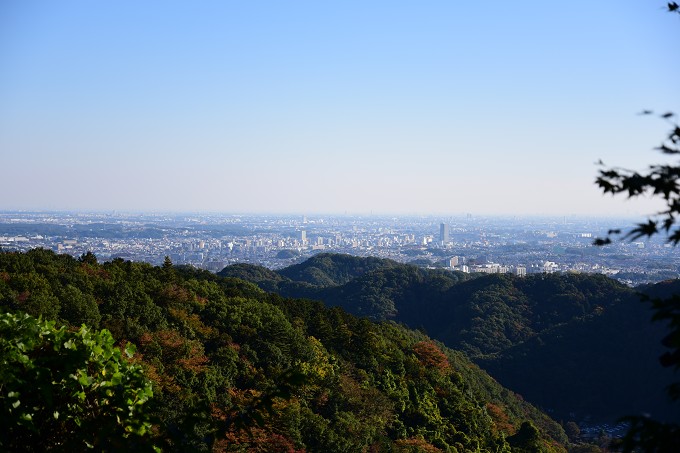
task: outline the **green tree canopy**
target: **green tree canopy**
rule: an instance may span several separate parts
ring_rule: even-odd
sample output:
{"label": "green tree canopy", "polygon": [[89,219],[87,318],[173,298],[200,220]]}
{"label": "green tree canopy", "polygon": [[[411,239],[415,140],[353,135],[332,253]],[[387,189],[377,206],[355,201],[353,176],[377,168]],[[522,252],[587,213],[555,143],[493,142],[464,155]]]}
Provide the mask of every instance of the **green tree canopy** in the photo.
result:
{"label": "green tree canopy", "polygon": [[[55,327],[55,322],[37,319],[29,315],[4,313],[0,318],[0,451],[81,451],[87,448],[103,451],[119,451],[123,449],[152,450],[147,437],[151,426],[147,414],[148,401],[152,396],[151,384],[143,375],[141,367],[127,362],[108,331],[92,331],[84,326],[75,331]],[[124,350],[127,357],[132,357],[135,348],[129,347]]]}

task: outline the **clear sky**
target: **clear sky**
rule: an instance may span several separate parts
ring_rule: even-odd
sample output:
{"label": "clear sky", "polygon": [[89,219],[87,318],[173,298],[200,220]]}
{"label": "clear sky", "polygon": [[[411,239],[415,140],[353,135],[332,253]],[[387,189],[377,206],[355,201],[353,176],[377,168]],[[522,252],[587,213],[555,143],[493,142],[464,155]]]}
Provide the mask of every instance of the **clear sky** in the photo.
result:
{"label": "clear sky", "polygon": [[680,17],[664,12],[665,2],[644,0],[500,1],[145,1],[50,1],[6,0],[0,3],[0,209],[188,211],[298,213],[541,214],[646,215],[656,208],[648,202],[634,203],[602,196],[594,184],[598,158],[608,164],[641,169],[663,157],[652,151],[670,127],[660,119],[635,115],[644,108],[680,111]]}

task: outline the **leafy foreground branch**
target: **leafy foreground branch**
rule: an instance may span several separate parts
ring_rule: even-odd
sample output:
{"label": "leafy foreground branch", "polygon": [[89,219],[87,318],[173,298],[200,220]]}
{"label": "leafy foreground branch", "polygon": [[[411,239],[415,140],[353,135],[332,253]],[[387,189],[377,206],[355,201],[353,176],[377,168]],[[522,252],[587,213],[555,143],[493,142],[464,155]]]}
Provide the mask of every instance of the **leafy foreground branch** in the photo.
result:
{"label": "leafy foreground branch", "polygon": [[[642,237],[649,237],[659,234],[665,233],[669,242],[677,246],[680,241],[680,225],[678,218],[680,211],[680,161],[677,165],[663,164],[650,166],[646,174],[620,169],[602,169],[596,183],[605,193],[618,194],[626,194],[630,198],[649,195],[663,199],[667,208],[651,218],[645,223],[640,223],[622,238],[632,240]],[[661,422],[642,416],[630,416],[622,419],[630,424],[630,429],[617,446],[624,452],[642,451],[651,452],[680,452],[680,426]],[[666,322],[670,331],[663,341],[663,345],[670,349],[660,357],[661,365],[679,370],[680,366],[680,295],[674,295],[652,299],[651,306],[654,312],[652,320]],[[656,148],[664,154],[675,156],[680,155],[680,127],[671,121],[672,128],[660,146]],[[676,382],[667,389],[668,396],[676,402],[680,398],[680,382]],[[611,243],[611,236],[621,234],[621,230],[611,230],[607,238],[595,240],[595,245],[605,245]],[[675,116],[672,112],[659,115],[664,120],[670,121]],[[673,7],[669,4],[669,11],[677,11],[677,4]],[[646,116],[652,111],[643,111]],[[649,302],[649,298],[644,299]]]}
{"label": "leafy foreground branch", "polygon": [[[151,383],[144,376],[140,366],[126,362],[120,349],[114,347],[114,339],[106,329],[95,333],[84,326],[75,331],[55,327],[55,321],[43,321],[25,314],[0,314],[0,427],[0,451],[80,451],[91,448],[97,451],[153,450],[147,439],[151,425],[147,413],[148,401],[152,396]],[[129,343],[124,352],[129,359],[134,353],[134,346]]]}
{"label": "leafy foreground branch", "polygon": [[[666,233],[670,242],[676,245],[680,242],[680,227],[676,218],[680,212],[680,186],[677,182],[680,178],[680,161],[675,165],[665,164],[651,165],[646,173],[641,173],[627,169],[613,168],[601,170],[595,182],[605,193],[618,194],[627,194],[628,198],[633,198],[643,195],[663,198],[666,208],[651,218],[645,223],[640,223],[623,237],[633,240],[642,237],[649,237],[662,232]],[[669,122],[672,126],[666,137],[656,149],[664,154],[675,156],[680,155],[680,126],[672,120],[676,115],[672,112],[667,112],[658,116],[664,120]],[[611,230],[607,238],[595,240],[595,245],[603,245],[611,243],[611,236],[621,234],[621,230]],[[680,14],[680,5],[676,2],[667,2],[666,7],[668,12],[672,14]],[[650,115],[655,112],[646,109],[641,114]]]}
{"label": "leafy foreground branch", "polygon": [[[631,231],[624,235],[624,239],[634,240],[641,237],[649,237],[662,232],[666,233],[670,242],[676,245],[680,242],[680,228],[677,217],[680,212],[680,162],[675,165],[665,164],[651,165],[646,173],[642,173],[630,170],[616,168],[600,170],[596,183],[605,194],[609,193],[613,195],[626,194],[629,199],[645,195],[662,198],[666,206],[664,210],[658,213],[646,222],[638,224]],[[680,156],[680,125],[671,122],[672,127],[664,141],[656,149],[667,155]],[[611,243],[611,235],[621,234],[621,230],[611,230],[607,238],[596,240],[596,245],[603,245]],[[675,115],[669,112],[659,116],[665,120],[670,121]],[[644,110],[643,114],[648,115],[654,112]]]}
{"label": "leafy foreground branch", "polygon": [[[669,242],[677,246],[680,241],[680,223],[677,218],[680,213],[680,161],[674,165],[670,164],[651,165],[645,173],[615,168],[601,170],[595,182],[605,193],[618,194],[626,194],[630,199],[646,195],[662,199],[665,205],[665,209],[648,219],[646,223],[638,224],[622,238],[632,240],[642,237],[649,237],[659,234],[665,234]],[[664,423],[642,416],[631,416],[623,419],[632,425],[618,446],[624,452],[642,451],[649,452],[680,452],[680,425]],[[663,341],[663,345],[670,349],[660,357],[661,366],[673,368],[677,371],[680,367],[680,295],[674,294],[669,297],[653,299],[651,303],[654,312],[653,321],[666,321],[670,331]],[[680,126],[672,120],[676,115],[671,112],[660,115],[662,119],[668,121],[672,126],[666,137],[656,149],[665,155],[676,156],[680,155]],[[667,393],[674,402],[680,399],[680,381],[668,386]],[[621,230],[611,230],[606,238],[596,240],[595,245],[605,245],[611,243],[611,235],[621,235]],[[667,3],[668,12],[680,14],[680,8],[676,2]],[[646,109],[642,114],[649,115],[654,113]]]}

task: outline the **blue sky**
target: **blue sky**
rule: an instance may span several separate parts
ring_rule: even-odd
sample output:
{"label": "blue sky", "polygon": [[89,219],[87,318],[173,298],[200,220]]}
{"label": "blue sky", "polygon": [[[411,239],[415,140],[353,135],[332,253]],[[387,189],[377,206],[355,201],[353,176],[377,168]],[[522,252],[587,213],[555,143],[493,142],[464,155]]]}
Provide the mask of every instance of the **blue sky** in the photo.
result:
{"label": "blue sky", "polygon": [[652,202],[629,202],[602,196],[594,185],[598,158],[609,164],[640,169],[663,158],[652,151],[669,127],[659,119],[635,115],[644,108],[680,111],[679,17],[663,11],[664,2],[644,1],[499,2],[248,1],[44,2],[8,0],[0,6],[0,209],[191,211],[311,213],[481,214],[640,215],[656,210]]}

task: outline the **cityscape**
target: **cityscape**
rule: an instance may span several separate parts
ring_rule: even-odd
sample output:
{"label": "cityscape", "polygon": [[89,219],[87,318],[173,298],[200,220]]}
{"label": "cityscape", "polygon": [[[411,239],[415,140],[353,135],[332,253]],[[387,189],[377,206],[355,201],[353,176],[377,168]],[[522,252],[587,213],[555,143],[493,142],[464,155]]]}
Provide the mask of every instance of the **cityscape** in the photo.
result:
{"label": "cityscape", "polygon": [[45,212],[6,212],[0,212],[0,249],[7,251],[24,251],[35,248],[44,248],[78,257],[87,252],[93,252],[101,262],[119,259],[161,264],[167,255],[175,265],[187,265],[216,272],[233,263],[249,263],[277,269],[303,261],[313,255],[323,252],[379,257],[430,268],[441,268],[468,273],[513,273],[520,276],[533,273],[576,272],[605,274],[631,286],[679,277],[680,258],[672,246],[660,238],[633,241],[622,239],[602,248],[592,245],[595,238],[605,236],[610,229],[633,225],[635,220],[570,217],[496,217],[471,215],[394,217],[382,216],[201,214]]}

